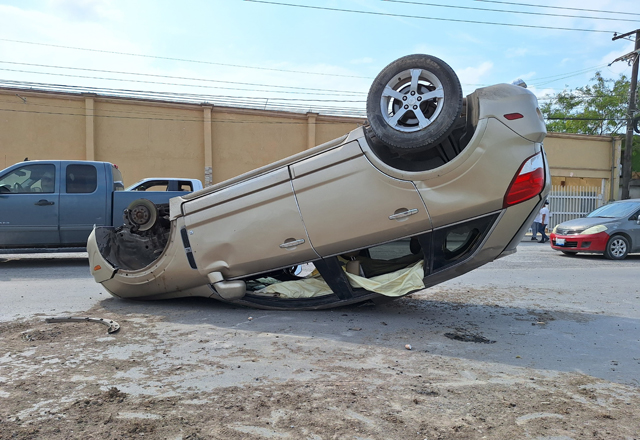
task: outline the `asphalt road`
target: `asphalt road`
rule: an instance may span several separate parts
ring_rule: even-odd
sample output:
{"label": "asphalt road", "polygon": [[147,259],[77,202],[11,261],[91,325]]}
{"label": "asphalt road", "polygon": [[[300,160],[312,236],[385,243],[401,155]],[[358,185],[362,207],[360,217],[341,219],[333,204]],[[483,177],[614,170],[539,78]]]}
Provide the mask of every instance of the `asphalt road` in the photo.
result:
{"label": "asphalt road", "polygon": [[326,339],[327,343],[343,342],[391,347],[411,344],[413,349],[436,355],[553,371],[580,372],[609,381],[640,387],[640,285],[637,274],[640,267],[640,256],[631,256],[625,261],[610,261],[595,255],[568,257],[552,250],[548,245],[523,241],[516,254],[494,262],[468,274],[412,296],[374,307],[363,305],[329,311],[304,312],[261,311],[232,307],[213,300],[193,299],[152,302],[127,301],[113,298],[94,282],[89,272],[85,254],[16,255],[0,257],[1,322],[42,317],[79,314],[97,305],[116,313],[136,313],[162,317],[178,327],[207,323],[229,329],[248,325],[247,316],[252,316],[251,324],[256,332],[282,333]]}

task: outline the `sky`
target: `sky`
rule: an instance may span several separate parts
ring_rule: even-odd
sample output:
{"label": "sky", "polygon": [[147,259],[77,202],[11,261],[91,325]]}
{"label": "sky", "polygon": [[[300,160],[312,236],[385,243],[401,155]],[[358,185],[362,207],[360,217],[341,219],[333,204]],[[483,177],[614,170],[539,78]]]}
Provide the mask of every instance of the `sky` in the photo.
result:
{"label": "sky", "polygon": [[639,0],[522,0],[518,1],[458,0],[180,0],[0,0],[0,86],[48,88],[194,102],[326,114],[365,115],[366,94],[375,76],[390,62],[405,55],[423,53],[438,57],[450,65],[458,75],[465,95],[480,87],[523,79],[542,102],[557,93],[586,85],[598,70],[608,79],[631,74],[631,68],[625,61],[607,65],[635,48],[632,40],[624,39],[612,40],[615,31],[621,34],[640,29]]}

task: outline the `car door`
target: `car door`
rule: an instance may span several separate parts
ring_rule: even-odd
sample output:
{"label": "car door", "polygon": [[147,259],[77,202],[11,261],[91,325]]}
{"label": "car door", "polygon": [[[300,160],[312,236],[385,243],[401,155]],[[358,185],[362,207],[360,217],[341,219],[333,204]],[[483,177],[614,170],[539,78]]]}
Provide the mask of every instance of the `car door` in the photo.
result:
{"label": "car door", "polygon": [[59,191],[60,185],[57,172],[56,162],[37,163],[22,165],[11,169],[0,177],[0,247],[8,248],[56,246],[60,244],[60,239],[58,227],[59,213]]}
{"label": "car door", "polygon": [[60,220],[60,237],[63,245],[72,245],[85,246],[89,235],[95,225],[101,226],[107,224],[108,203],[110,202],[110,190],[108,195],[107,193],[104,164],[86,163],[63,163],[61,167],[64,178],[60,198],[59,216]]}
{"label": "car door", "polygon": [[640,251],[640,224],[638,224],[640,217],[640,210],[636,210],[636,212],[626,221],[624,225],[620,225],[624,228],[626,228],[628,233],[631,238],[630,248],[630,252],[636,252]]}
{"label": "car door", "polygon": [[311,246],[300,216],[291,185],[288,169],[284,167],[230,186],[210,194],[189,201],[181,205],[194,258],[198,269],[201,273],[220,272],[228,279],[284,267],[319,258]]}
{"label": "car door", "polygon": [[325,257],[421,233],[431,229],[430,218],[413,182],[393,178],[377,170],[365,157],[357,142],[351,142],[301,161],[290,166],[293,186],[305,226],[313,247],[320,256]]}

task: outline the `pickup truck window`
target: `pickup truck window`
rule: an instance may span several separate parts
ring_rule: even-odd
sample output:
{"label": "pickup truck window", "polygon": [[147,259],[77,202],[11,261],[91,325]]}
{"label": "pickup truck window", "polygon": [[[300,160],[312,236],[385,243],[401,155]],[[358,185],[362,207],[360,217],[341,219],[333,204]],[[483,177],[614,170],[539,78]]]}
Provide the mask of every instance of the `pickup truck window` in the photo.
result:
{"label": "pickup truck window", "polygon": [[97,187],[97,171],[94,165],[68,165],[66,172],[66,193],[91,193],[95,191]]}
{"label": "pickup truck window", "polygon": [[113,191],[120,191],[124,190],[124,186],[123,179],[122,175],[117,166],[112,164],[112,173],[114,185]]}
{"label": "pickup truck window", "polygon": [[52,164],[38,164],[36,165],[27,165],[16,169],[0,178],[0,193],[53,193],[55,188],[55,166]]}

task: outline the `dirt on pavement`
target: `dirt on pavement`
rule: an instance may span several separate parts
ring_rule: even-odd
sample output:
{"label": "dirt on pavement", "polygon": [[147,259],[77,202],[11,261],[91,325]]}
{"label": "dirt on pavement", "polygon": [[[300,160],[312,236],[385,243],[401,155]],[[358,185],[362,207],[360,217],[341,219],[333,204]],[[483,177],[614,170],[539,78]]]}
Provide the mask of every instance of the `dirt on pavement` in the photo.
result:
{"label": "dirt on pavement", "polygon": [[[0,323],[0,439],[129,439],[415,439],[640,439],[640,394],[638,388],[571,372],[561,372],[437,355],[420,344],[413,344],[406,328],[397,328],[380,319],[368,338],[369,329],[351,318],[361,310],[356,307],[309,315],[311,320],[326,320],[326,327],[345,325],[344,333],[359,335],[358,342],[326,338],[319,332],[304,333],[284,327],[276,331],[259,324],[260,312],[244,309],[229,309],[237,323],[203,321],[186,325],[158,314],[137,313],[103,307],[107,302],[81,315],[113,319],[122,326],[119,332],[108,335],[105,326],[89,323],[47,323],[42,319]],[[386,313],[412,306],[412,298],[401,298]],[[474,344],[463,339],[451,344]]]}

